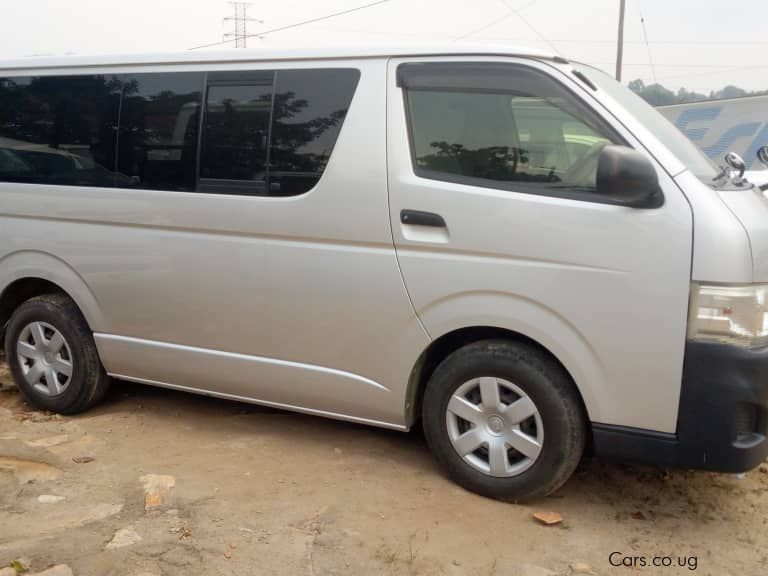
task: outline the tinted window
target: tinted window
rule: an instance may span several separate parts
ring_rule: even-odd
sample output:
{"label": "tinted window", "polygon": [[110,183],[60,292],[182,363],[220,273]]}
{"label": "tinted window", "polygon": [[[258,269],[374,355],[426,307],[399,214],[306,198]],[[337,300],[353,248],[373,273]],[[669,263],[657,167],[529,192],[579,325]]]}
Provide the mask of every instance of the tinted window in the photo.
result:
{"label": "tinted window", "polygon": [[250,182],[252,185],[243,192],[263,193],[265,184],[269,129],[272,103],[273,73],[268,74],[241,84],[231,81],[220,84],[209,84],[204,117],[204,127],[200,174],[201,178]]}
{"label": "tinted window", "polygon": [[474,70],[454,69],[430,70],[430,66],[420,67],[400,81],[406,88],[415,172],[425,177],[455,181],[467,181],[480,185],[533,193],[582,192],[590,193],[596,190],[597,159],[602,148],[608,143],[620,143],[619,139],[569,93],[543,74],[511,66],[477,65]]}
{"label": "tinted window", "polygon": [[281,70],[276,73],[273,119],[269,165],[269,187],[271,195],[296,195],[306,192],[316,184],[322,174],[333,149],[359,79],[359,71],[348,69],[318,69],[314,70]]}
{"label": "tinted window", "polygon": [[196,177],[196,157],[199,113],[204,77],[203,73],[179,73],[175,74],[139,74],[119,77],[123,96],[120,112],[118,171],[125,177],[123,185],[153,189],[176,190],[194,190]]}
{"label": "tinted window", "polygon": [[416,167],[429,171],[502,181],[521,179],[520,163],[523,153],[514,124],[509,103],[511,98],[501,94],[420,91],[411,91],[409,99]]}
{"label": "tinted window", "polygon": [[115,182],[115,160],[118,112],[120,96],[119,83],[114,78],[105,76],[75,76],[71,77],[41,77],[0,79],[0,180],[22,182],[74,185],[113,186]]}
{"label": "tinted window", "polygon": [[547,181],[575,187],[594,187],[597,166],[595,157],[603,147],[611,142],[607,137],[569,113],[543,98],[523,97],[512,97],[509,103],[518,129],[521,147],[525,152],[521,157],[519,172],[532,180],[545,176]]}
{"label": "tinted window", "polygon": [[359,78],[359,71],[351,69],[315,69],[307,70],[205,72],[103,76],[79,76],[0,79],[0,181],[145,188],[150,189],[285,196],[301,194],[313,187],[322,175],[339,134]]}

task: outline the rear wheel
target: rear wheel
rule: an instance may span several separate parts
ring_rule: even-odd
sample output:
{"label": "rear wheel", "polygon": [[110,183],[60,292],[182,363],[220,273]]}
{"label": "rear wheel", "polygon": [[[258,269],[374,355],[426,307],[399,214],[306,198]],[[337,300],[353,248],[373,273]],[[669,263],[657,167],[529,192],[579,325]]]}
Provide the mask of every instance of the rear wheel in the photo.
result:
{"label": "rear wheel", "polygon": [[524,343],[495,340],[488,340],[471,344],[451,354],[435,370],[427,385],[422,406],[422,419],[427,441],[435,457],[450,477],[467,489],[492,498],[519,501],[546,496],[561,486],[574,471],[582,455],[586,439],[586,420],[579,396],[569,376],[556,361],[540,349]]}
{"label": "rear wheel", "polygon": [[109,379],[101,364],[92,334],[80,311],[71,299],[63,295],[53,294],[39,296],[26,301],[13,313],[6,329],[5,342],[6,357],[15,381],[29,403],[39,408],[65,414],[72,414],[88,409],[103,397],[109,387]]}

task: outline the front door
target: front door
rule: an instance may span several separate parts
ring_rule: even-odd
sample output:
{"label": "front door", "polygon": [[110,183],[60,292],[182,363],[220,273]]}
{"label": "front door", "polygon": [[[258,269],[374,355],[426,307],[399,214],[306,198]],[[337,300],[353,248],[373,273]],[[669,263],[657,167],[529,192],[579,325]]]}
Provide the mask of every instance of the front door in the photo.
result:
{"label": "front door", "polygon": [[656,164],[665,198],[661,208],[635,209],[617,205],[595,193],[596,160],[606,143],[641,146],[590,97],[589,88],[544,63],[526,59],[440,58],[390,61],[388,79],[388,144],[390,211],[398,259],[410,297],[431,339],[466,326],[489,326],[518,332],[542,344],[564,364],[580,389],[591,421],[669,432],[675,432],[684,346],[691,263],[692,220],[688,204],[670,177]]}

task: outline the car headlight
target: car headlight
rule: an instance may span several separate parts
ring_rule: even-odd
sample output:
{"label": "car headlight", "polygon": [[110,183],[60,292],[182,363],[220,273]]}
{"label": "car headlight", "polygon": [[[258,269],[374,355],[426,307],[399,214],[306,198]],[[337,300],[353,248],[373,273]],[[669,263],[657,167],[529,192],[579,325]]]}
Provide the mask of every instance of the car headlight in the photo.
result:
{"label": "car headlight", "polygon": [[702,341],[711,341],[732,344],[752,348],[768,346],[768,284],[730,285],[693,284],[690,305],[688,338]]}

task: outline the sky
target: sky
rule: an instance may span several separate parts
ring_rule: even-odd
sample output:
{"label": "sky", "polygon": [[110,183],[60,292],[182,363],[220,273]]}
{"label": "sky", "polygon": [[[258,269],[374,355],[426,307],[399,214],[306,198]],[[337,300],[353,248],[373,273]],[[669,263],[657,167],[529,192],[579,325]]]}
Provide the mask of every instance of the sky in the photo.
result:
{"label": "sky", "polygon": [[[413,43],[430,40],[450,42],[490,42],[555,50],[564,56],[614,72],[619,0],[386,0],[380,4],[337,17],[248,40],[248,48],[257,50],[261,46],[331,45],[394,42]],[[725,4],[711,0],[627,0],[625,31],[624,82],[640,77],[647,83],[657,81],[676,91],[679,87],[706,93],[733,84],[749,90],[768,90],[768,0],[741,0]],[[0,0],[0,60],[35,55],[91,54],[175,51],[221,41],[232,23],[223,21],[233,10],[232,4],[222,0]],[[261,21],[248,22],[248,32],[254,34],[370,3],[374,0],[252,0],[247,15]],[[207,50],[233,46],[230,42]],[[646,44],[641,18],[645,20]]]}

